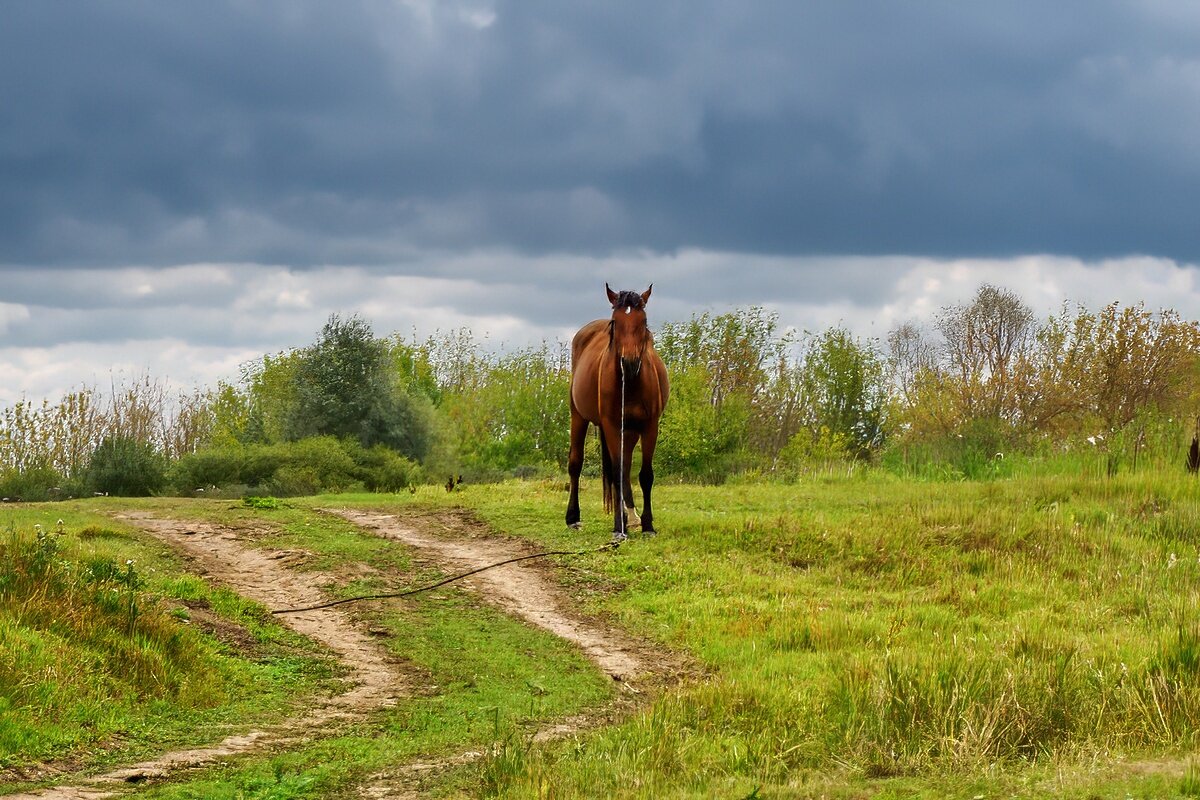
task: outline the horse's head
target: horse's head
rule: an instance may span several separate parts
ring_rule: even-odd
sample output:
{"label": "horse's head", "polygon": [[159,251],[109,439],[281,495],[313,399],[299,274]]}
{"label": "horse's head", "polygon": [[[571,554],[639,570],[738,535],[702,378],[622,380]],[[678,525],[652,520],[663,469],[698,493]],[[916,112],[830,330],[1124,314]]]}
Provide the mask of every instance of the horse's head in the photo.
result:
{"label": "horse's head", "polygon": [[643,353],[651,338],[644,308],[651,294],[652,285],[643,293],[629,291],[613,292],[606,282],[606,290],[613,309],[612,320],[609,327],[610,333],[610,346],[620,358],[626,375],[634,378],[640,372]]}

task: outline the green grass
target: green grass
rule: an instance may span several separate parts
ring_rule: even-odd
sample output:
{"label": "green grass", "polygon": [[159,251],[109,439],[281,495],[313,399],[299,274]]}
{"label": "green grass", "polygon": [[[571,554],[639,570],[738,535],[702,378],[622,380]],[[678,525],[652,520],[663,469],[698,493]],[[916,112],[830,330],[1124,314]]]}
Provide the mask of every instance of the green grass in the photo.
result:
{"label": "green grass", "polygon": [[[1172,761],[1195,749],[1200,722],[1200,485],[1184,476],[1135,476],[1107,480],[1034,477],[984,483],[922,483],[868,475],[792,485],[662,486],[656,496],[661,535],[573,563],[582,588],[617,590],[591,593],[592,602],[631,628],[693,655],[712,677],[671,690],[630,721],[585,737],[583,745],[509,746],[485,767],[477,780],[499,795],[674,797],[832,795],[975,795],[986,789],[1021,795],[1110,793],[1165,780],[1177,790],[1181,776],[1121,777],[1121,760]],[[558,483],[542,482],[419,494],[419,505],[467,504],[494,526],[558,547],[600,543],[609,523],[594,502],[582,535],[564,532],[559,521],[566,498]],[[1098,785],[1081,766],[1099,764],[1115,773]],[[1074,769],[1079,777],[1066,786],[1059,777]]]}
{"label": "green grass", "polygon": [[[269,721],[291,710],[296,692],[312,691],[334,675],[329,664],[310,643],[275,624],[255,605],[183,573],[172,556],[131,529],[72,504],[4,509],[0,539],[0,767],[17,779],[21,769],[47,762],[88,770],[138,757],[170,745],[218,738],[247,719]],[[190,625],[178,599],[206,605],[256,644],[251,657]]]}
{"label": "green grass", "polygon": [[[375,774],[414,760],[430,761],[525,738],[547,722],[603,706],[612,695],[611,682],[570,646],[553,636],[519,622],[479,602],[476,597],[452,585],[429,595],[346,607],[365,625],[387,633],[381,639],[412,676],[412,695],[323,740],[282,753],[248,756],[169,784],[147,787],[138,796],[172,798],[324,797],[345,794]],[[313,555],[302,565],[338,576],[330,596],[352,596],[434,581],[440,573],[414,565],[405,547],[365,533],[340,518],[313,512],[303,504],[244,504],[162,500],[137,503],[164,516],[204,519],[253,528],[259,545],[274,548],[301,548]],[[474,786],[475,777],[469,768],[442,778],[437,791],[454,793]]]}
{"label": "green grass", "polygon": [[[633,539],[617,551],[556,560],[565,587],[587,608],[693,660],[695,676],[666,690],[627,719],[558,743],[532,744],[530,733],[548,720],[602,707],[613,695],[606,679],[567,645],[479,604],[468,592],[452,587],[419,597],[350,606],[408,665],[422,690],[348,729],[289,752],[247,758],[142,792],[146,797],[350,797],[370,776],[408,762],[485,748],[491,756],[427,778],[428,794],[515,797],[1149,797],[1200,796],[1195,759],[1200,721],[1200,483],[1186,475],[1050,476],[1036,474],[986,482],[918,482],[863,471],[792,484],[662,485],[655,490],[659,537]],[[338,575],[332,596],[408,588],[438,576],[414,563],[405,549],[312,509],[334,504],[416,513],[465,507],[491,527],[560,550],[599,545],[610,537],[597,486],[584,482],[584,530],[568,532],[561,523],[567,497],[559,480],[395,494],[322,497],[260,505],[146,500],[162,513],[252,524],[263,546],[307,550],[309,567]],[[193,578],[155,577],[165,594],[204,591]],[[137,539],[101,536],[86,541],[122,555]],[[238,600],[211,598],[236,617]]]}

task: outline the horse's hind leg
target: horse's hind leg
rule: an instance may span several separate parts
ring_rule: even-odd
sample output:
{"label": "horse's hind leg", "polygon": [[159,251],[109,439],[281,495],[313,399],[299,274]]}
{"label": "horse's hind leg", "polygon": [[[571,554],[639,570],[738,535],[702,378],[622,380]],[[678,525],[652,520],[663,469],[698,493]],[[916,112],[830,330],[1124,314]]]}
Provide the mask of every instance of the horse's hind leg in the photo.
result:
{"label": "horse's hind leg", "polygon": [[568,468],[570,483],[569,501],[566,513],[566,526],[576,529],[580,527],[580,511],[578,495],[579,480],[582,469],[588,422],[572,407],[570,435],[570,446]]}
{"label": "horse's hind leg", "polygon": [[612,455],[608,448],[608,441],[602,425],[597,425],[601,457],[601,478],[604,508],[606,512],[611,512],[613,501],[612,493],[615,482],[615,472]]}

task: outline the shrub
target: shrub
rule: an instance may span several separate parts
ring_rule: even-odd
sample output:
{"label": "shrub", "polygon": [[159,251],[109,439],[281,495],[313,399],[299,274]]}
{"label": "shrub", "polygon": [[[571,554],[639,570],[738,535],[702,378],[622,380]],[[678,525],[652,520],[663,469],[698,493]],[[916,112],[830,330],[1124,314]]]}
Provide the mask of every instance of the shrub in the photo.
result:
{"label": "shrub", "polygon": [[240,487],[237,494],[265,492],[278,496],[295,496],[350,490],[361,486],[371,491],[394,492],[411,485],[420,478],[420,467],[393,450],[381,445],[365,448],[353,439],[340,440],[326,435],[278,445],[250,445],[204,451],[184,456],[171,468],[170,485],[177,494],[190,495],[197,489]]}
{"label": "shrub", "polygon": [[57,471],[49,467],[38,467],[22,471],[12,470],[5,472],[0,478],[0,497],[5,499],[31,501],[43,501],[64,498],[72,494],[80,493],[77,486],[71,485],[64,486],[66,482]]}
{"label": "shrub", "polygon": [[419,481],[421,471],[418,465],[393,450],[379,445],[365,449],[350,441],[346,446],[357,467],[357,475],[367,490],[375,492],[395,492],[408,487]]}
{"label": "shrub", "polygon": [[93,452],[87,471],[86,483],[91,491],[122,496],[148,496],[161,490],[166,484],[166,459],[150,444],[123,437],[107,437]]}
{"label": "shrub", "polygon": [[279,468],[275,473],[266,483],[264,488],[273,495],[286,497],[318,494],[323,488],[319,475],[310,467],[286,465]]}

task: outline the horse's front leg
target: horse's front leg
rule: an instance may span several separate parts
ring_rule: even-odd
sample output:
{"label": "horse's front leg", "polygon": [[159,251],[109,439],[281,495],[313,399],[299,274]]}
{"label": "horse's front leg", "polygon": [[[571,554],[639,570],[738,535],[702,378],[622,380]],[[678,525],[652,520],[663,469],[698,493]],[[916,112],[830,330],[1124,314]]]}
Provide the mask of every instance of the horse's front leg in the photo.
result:
{"label": "horse's front leg", "polygon": [[642,521],[637,512],[632,487],[632,471],[633,453],[639,437],[639,433],[627,430],[625,434],[625,445],[622,457],[623,461],[622,477],[623,477],[622,495],[629,522],[629,527],[642,527]]}
{"label": "horse's front leg", "polygon": [[652,462],[658,435],[658,420],[652,420],[647,425],[641,436],[642,448],[642,459],[639,480],[643,497],[643,512],[641,518],[641,528],[644,534],[652,534],[656,532],[654,528],[652,506],[652,489],[654,477]]}
{"label": "horse's front leg", "polygon": [[624,484],[628,484],[628,465],[624,466],[624,473],[618,477],[616,473],[619,465],[626,465],[619,427],[609,424],[604,424],[602,440],[606,446],[608,457],[614,473],[610,476],[606,476],[606,480],[611,480],[613,500],[612,506],[614,515],[613,532],[614,541],[625,538],[627,531],[627,519],[625,511],[624,492]]}
{"label": "horse's front leg", "polygon": [[579,480],[582,468],[588,423],[572,405],[570,433],[570,444],[568,468],[569,476],[569,499],[566,515],[566,523],[568,527],[579,529],[580,525],[580,511],[578,494],[579,486]]}

